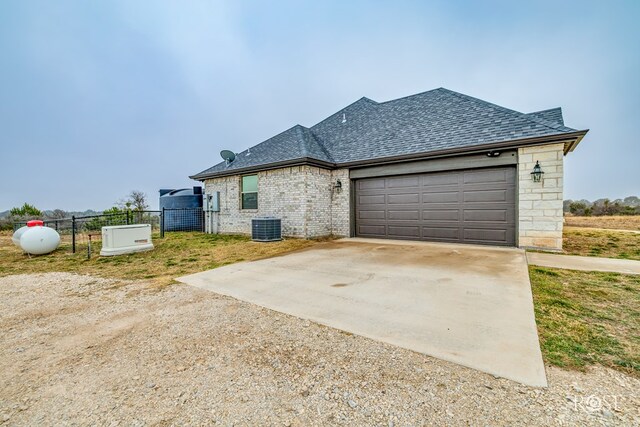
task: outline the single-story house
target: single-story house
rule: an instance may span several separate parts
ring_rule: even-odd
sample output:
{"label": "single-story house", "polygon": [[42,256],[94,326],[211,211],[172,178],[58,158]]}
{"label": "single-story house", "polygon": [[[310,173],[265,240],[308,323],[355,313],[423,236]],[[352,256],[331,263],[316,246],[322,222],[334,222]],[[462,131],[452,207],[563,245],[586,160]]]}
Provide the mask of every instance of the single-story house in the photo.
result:
{"label": "single-story house", "polygon": [[563,157],[575,149],[587,132],[564,126],[561,108],[522,113],[443,88],[429,91],[385,102],[377,102],[364,97],[311,127],[297,125],[236,155],[232,161],[223,161],[191,177],[204,183],[206,193],[220,192],[219,233],[251,233],[251,218],[266,216],[281,217],[283,235],[310,238],[330,235],[419,240],[556,249],[562,249],[563,209]]}

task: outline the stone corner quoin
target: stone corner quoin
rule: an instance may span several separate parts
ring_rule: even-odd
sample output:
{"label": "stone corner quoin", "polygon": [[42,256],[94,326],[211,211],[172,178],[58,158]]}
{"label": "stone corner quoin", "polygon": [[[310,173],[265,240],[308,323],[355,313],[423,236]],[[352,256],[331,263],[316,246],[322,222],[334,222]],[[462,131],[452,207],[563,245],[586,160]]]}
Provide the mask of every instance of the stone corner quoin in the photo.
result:
{"label": "stone corner quoin", "polygon": [[[562,250],[563,215],[563,173],[564,143],[518,148],[518,245],[521,247]],[[531,173],[537,161],[540,161],[544,174],[541,182],[532,182]]]}

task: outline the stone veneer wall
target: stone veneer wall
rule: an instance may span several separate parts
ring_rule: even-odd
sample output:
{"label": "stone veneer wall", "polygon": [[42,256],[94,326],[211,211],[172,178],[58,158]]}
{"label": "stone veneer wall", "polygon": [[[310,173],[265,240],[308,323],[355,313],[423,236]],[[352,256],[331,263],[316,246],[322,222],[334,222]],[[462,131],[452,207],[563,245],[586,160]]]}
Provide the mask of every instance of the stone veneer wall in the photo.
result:
{"label": "stone veneer wall", "polygon": [[[330,235],[349,236],[349,185],[348,170],[344,169],[332,171],[310,166],[298,166],[258,172],[258,210],[240,210],[240,175],[205,180],[205,193],[220,191],[219,232],[224,233],[236,233],[249,234],[251,230],[251,219],[258,216],[274,216],[282,219],[283,235],[295,237],[318,237]],[[340,192],[334,190],[336,179],[341,179],[343,186]]]}
{"label": "stone veneer wall", "polygon": [[[524,247],[557,250],[562,250],[563,210],[563,143],[540,146],[528,147],[518,149],[518,212],[519,216],[518,223],[519,246]],[[544,174],[541,182],[536,183],[531,180],[531,173],[536,162],[539,161]]]}
{"label": "stone veneer wall", "polygon": [[351,232],[350,226],[351,214],[350,206],[351,204],[350,184],[349,169],[338,169],[332,171],[332,183],[335,184],[337,180],[340,180],[342,184],[342,190],[339,192],[334,191],[332,195],[332,205],[331,216],[332,220],[331,225],[331,234],[335,236],[340,236],[349,237]]}

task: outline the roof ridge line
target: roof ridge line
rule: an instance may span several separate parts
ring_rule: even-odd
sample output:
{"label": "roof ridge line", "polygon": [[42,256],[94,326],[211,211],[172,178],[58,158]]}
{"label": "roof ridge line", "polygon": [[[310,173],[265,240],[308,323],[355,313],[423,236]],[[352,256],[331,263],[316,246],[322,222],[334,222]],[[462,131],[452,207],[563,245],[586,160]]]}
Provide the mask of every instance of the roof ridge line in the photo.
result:
{"label": "roof ridge line", "polygon": [[[306,144],[316,144],[325,155],[333,162],[334,162],[333,156],[331,156],[327,149],[310,129],[303,126],[299,126],[303,129],[300,129],[301,135],[302,152],[306,157],[315,158],[311,153],[310,147]],[[317,160],[322,160],[321,158]]]}
{"label": "roof ridge line", "polygon": [[385,104],[417,96],[436,91],[443,90],[447,91],[449,89],[447,89],[443,87],[439,87],[437,88],[431,89],[429,90],[414,94],[401,97],[390,100],[379,102],[375,102],[379,105]]}
{"label": "roof ridge line", "polygon": [[308,129],[308,132],[313,140],[320,148],[331,161],[331,162],[335,163],[335,160],[331,154],[327,149],[324,144],[315,134],[311,129]]}
{"label": "roof ridge line", "polygon": [[293,127],[298,131],[300,137],[299,140],[299,144],[301,152],[303,156],[307,157],[309,151],[307,148],[306,143],[306,139],[305,130],[308,129],[301,125],[298,124]]}
{"label": "roof ridge line", "polygon": [[527,113],[522,113],[528,115],[541,113],[550,111],[560,109],[558,110],[562,110],[562,108],[560,107],[555,107],[546,109],[542,110],[539,110]]}
{"label": "roof ridge line", "polygon": [[328,116],[324,119],[316,123],[312,126],[307,129],[312,129],[322,123],[341,113],[342,113],[348,108],[352,106],[361,101],[365,100],[366,102],[375,106],[381,104],[364,96],[340,109],[336,112]]}
{"label": "roof ridge line", "polygon": [[[309,129],[304,126],[299,124],[296,124],[287,129],[264,140],[256,144],[249,147],[249,148],[253,148],[272,139],[292,130],[297,127],[301,127],[307,129]],[[241,153],[248,150],[244,150],[239,153]]]}
{"label": "roof ridge line", "polygon": [[241,154],[248,150],[249,149],[254,148],[259,145],[269,141],[281,135],[294,129],[298,127],[301,127],[305,129],[309,129],[304,126],[299,124],[296,124],[285,130],[256,144],[249,147],[249,148],[235,154]]}

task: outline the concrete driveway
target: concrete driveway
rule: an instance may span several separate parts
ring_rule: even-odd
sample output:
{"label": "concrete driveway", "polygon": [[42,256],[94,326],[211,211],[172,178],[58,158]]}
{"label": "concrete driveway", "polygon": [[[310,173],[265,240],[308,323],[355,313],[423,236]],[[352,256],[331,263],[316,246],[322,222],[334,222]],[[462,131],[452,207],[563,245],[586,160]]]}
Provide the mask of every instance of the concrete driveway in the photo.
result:
{"label": "concrete driveway", "polygon": [[546,386],[546,378],[539,345],[525,254],[522,250],[450,244],[362,239],[344,239],[338,241],[323,243],[306,250],[274,258],[231,265],[179,278],[179,281],[278,311],[419,352],[533,386]]}

